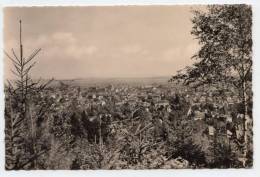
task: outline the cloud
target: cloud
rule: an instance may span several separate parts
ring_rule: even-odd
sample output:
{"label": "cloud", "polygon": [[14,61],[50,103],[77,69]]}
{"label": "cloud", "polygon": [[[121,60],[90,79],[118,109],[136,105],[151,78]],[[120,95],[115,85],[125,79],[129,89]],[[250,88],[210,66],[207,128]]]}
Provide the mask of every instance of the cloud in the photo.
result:
{"label": "cloud", "polygon": [[165,51],[162,52],[162,61],[168,62],[172,62],[172,61],[177,59],[181,57],[181,48],[179,47],[173,47],[175,48],[170,48],[165,50]]}
{"label": "cloud", "polygon": [[98,51],[98,48],[95,46],[86,46],[84,47],[83,47],[82,51],[85,51],[83,52],[89,55],[92,55]]}
{"label": "cloud", "polygon": [[88,45],[83,43],[71,33],[59,32],[60,33],[55,33],[48,38],[48,42],[46,37],[42,37],[38,40],[44,43],[40,44],[38,41],[39,46],[46,46],[48,50],[48,55],[54,57],[58,57],[63,54],[63,60],[66,59],[73,59],[71,60],[78,59],[82,59],[88,56],[93,55],[98,52],[98,48],[96,46],[92,45]]}
{"label": "cloud", "polygon": [[56,33],[55,33],[51,36],[52,40],[56,41],[57,42],[66,42],[63,44],[70,43],[68,44],[73,44],[77,41],[76,40],[72,33],[64,32],[58,32]]}
{"label": "cloud", "polygon": [[69,45],[71,46],[66,46],[65,51],[65,53],[66,55],[71,57],[75,59],[81,59],[88,56],[95,55],[93,54],[97,53],[98,49],[96,46],[87,46],[73,45]]}
{"label": "cloud", "polygon": [[123,53],[130,54],[134,54],[139,53],[143,51],[142,47],[139,45],[127,45],[121,48],[121,49]]}
{"label": "cloud", "polygon": [[[194,53],[197,44],[193,42],[190,32],[192,26],[191,20],[190,6],[166,6],[114,7],[110,7],[66,7],[48,8],[50,7],[38,8],[17,8],[13,7],[5,10],[4,19],[4,25],[5,49],[9,51],[13,47],[18,51],[19,44],[17,42],[19,35],[19,29],[17,29],[17,17],[23,19],[23,40],[25,52],[26,57],[36,48],[43,48],[37,58],[38,63],[32,73],[36,76],[62,78],[101,76],[111,77],[124,76],[139,76],[170,75],[192,61],[189,59]],[[6,68],[10,69],[8,62],[5,62]]]}
{"label": "cloud", "polygon": [[64,54],[73,59],[78,59],[86,57],[86,56],[95,54],[98,50],[99,49],[95,46],[93,45],[89,45],[83,44],[83,46],[81,42],[77,37],[76,39],[72,33],[60,32],[58,33],[53,34],[50,40],[52,41],[52,46],[58,46]]}

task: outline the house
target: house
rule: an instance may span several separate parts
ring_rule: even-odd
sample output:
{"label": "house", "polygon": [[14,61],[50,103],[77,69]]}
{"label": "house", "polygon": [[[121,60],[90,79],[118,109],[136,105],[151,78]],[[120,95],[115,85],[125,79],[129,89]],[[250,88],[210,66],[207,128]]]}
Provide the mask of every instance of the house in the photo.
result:
{"label": "house", "polygon": [[201,120],[205,119],[205,113],[197,110],[195,110],[194,113],[194,120]]}
{"label": "house", "polygon": [[212,136],[214,136],[216,130],[215,129],[213,126],[208,126],[209,135]]}
{"label": "house", "polygon": [[160,106],[166,107],[169,106],[169,101],[167,100],[161,100],[155,103],[156,108],[157,107],[161,107]]}

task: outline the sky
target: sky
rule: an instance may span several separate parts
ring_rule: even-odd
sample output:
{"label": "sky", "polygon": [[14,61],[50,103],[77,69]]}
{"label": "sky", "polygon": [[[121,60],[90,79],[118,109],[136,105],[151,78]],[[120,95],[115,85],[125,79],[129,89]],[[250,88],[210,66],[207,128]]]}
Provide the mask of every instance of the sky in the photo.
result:
{"label": "sky", "polygon": [[[176,74],[177,71],[193,63],[191,56],[195,54],[199,49],[198,42],[191,34],[192,25],[191,20],[193,15],[191,11],[203,7],[199,6],[115,6],[98,7],[90,6],[88,7],[6,7],[4,10],[4,50],[11,54],[11,50],[13,47],[17,53],[19,50],[19,20],[22,19],[22,37],[25,57],[29,56],[36,48],[42,48],[41,52],[36,57],[37,63],[30,74],[34,78],[43,78],[70,79],[78,78],[107,77],[146,77],[169,76]],[[12,79],[15,77],[10,70],[12,68],[10,60],[4,57],[4,74],[6,79]]]}

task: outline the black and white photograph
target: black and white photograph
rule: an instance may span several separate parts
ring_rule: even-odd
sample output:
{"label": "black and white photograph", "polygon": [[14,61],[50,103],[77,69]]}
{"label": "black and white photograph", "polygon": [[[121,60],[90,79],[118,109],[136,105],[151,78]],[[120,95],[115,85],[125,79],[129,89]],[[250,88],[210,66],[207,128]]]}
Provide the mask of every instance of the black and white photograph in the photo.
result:
{"label": "black and white photograph", "polygon": [[253,73],[253,39],[252,30],[254,13],[250,4],[238,4],[150,5],[88,6],[13,6],[3,8],[3,51],[4,133],[4,167],[6,171],[23,170],[142,170],[167,169],[252,169],[254,165],[254,119],[253,108],[255,109],[252,77]]}

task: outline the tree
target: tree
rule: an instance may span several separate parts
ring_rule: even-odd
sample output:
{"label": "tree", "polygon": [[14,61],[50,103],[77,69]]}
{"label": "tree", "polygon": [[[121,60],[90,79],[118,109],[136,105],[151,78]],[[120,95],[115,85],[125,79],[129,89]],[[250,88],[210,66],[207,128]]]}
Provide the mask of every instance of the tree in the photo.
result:
{"label": "tree", "polygon": [[207,11],[194,11],[194,16],[192,20],[193,26],[191,33],[195,36],[202,48],[191,58],[196,60],[192,66],[189,66],[178,72],[178,74],[172,77],[171,81],[181,80],[188,85],[198,83],[194,86],[198,86],[206,84],[211,84],[219,81],[227,83],[231,81],[232,84],[238,88],[241,95],[241,100],[243,101],[247,90],[249,87],[248,82],[251,82],[252,72],[252,34],[251,30],[252,22],[252,14],[251,7],[246,5],[212,5],[207,7]]}
{"label": "tree", "polygon": [[32,115],[32,111],[36,111],[33,108],[35,100],[39,101],[39,94],[52,80],[42,84],[41,80],[34,82],[30,76],[31,69],[35,66],[36,62],[34,61],[35,57],[42,49],[36,49],[31,55],[25,58],[23,54],[24,52],[22,41],[22,23],[20,19],[20,51],[18,56],[15,52],[13,48],[12,51],[13,57],[4,51],[6,55],[12,62],[14,69],[10,71],[17,77],[12,84],[9,80],[6,88],[8,95],[8,102],[6,102],[5,114],[6,126],[5,133],[6,131],[6,169],[21,169],[30,164],[32,168],[35,168],[37,163],[36,161],[39,156],[46,152],[44,151],[37,152],[36,148],[37,132],[37,123],[39,123],[39,119],[49,110],[49,106],[42,106],[36,114]]}
{"label": "tree", "polygon": [[224,83],[224,85],[232,84],[238,91],[240,100],[244,107],[244,115],[248,115],[247,92],[251,90],[252,70],[252,33],[251,29],[252,23],[252,13],[251,6],[241,4],[239,5],[214,5],[208,6],[207,11],[194,11],[194,16],[192,20],[193,26],[191,33],[195,36],[199,43],[201,48],[192,58],[196,60],[195,62],[191,67],[187,67],[176,75],[172,77],[171,81],[182,81],[187,85],[192,85],[196,87],[207,84],[207,85]]}

